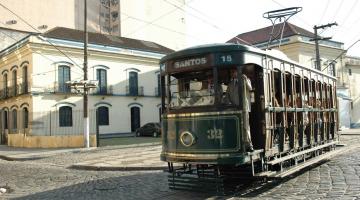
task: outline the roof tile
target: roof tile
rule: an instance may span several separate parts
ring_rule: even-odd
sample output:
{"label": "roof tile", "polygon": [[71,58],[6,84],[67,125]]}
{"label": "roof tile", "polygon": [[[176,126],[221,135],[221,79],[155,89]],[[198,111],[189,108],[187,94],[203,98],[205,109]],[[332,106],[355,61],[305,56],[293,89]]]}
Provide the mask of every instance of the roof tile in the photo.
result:
{"label": "roof tile", "polygon": [[[175,51],[168,48],[153,42],[146,41],[128,38],[116,36],[97,33],[92,32],[88,32],[88,39],[89,43],[94,44],[116,47],[125,48],[136,50],[140,50],[153,52],[167,54]],[[83,42],[84,32],[80,30],[71,29],[62,27],[56,27],[44,33],[42,36],[57,39],[61,39],[79,42]]]}

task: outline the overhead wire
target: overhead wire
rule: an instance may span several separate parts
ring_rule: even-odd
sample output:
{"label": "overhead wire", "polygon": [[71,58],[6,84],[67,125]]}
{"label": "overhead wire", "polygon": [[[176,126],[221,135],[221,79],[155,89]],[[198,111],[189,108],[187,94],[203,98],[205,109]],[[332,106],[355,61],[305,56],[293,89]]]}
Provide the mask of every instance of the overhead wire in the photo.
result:
{"label": "overhead wire", "polygon": [[[199,17],[195,15],[191,14],[190,15],[192,16],[207,24],[216,29],[224,32],[227,32],[225,31],[219,27],[217,25],[207,21],[208,20],[202,19]],[[185,12],[187,11],[177,5],[173,3],[166,0],[162,0],[184,12]],[[243,39],[238,37],[238,36],[233,37],[251,46],[255,47],[254,45],[247,41]]]}
{"label": "overhead wire", "polygon": [[[313,25],[309,23],[305,20],[299,16],[298,15],[294,15],[294,17],[298,19],[304,23],[306,25],[310,27],[313,27]],[[275,0],[273,0],[271,1],[283,8],[287,8],[287,7]]]}
{"label": "overhead wire", "polygon": [[162,26],[154,23],[150,21],[148,21],[135,17],[132,16],[122,11],[122,14],[137,21],[138,21],[149,24],[162,29],[172,32],[183,35],[188,36],[200,41],[204,41],[203,40],[197,37],[178,31]]}
{"label": "overhead wire", "polygon": [[[20,16],[7,7],[5,6],[1,3],[0,2],[0,6],[7,10],[18,18],[38,33],[40,33],[41,35],[41,33],[38,29],[33,26],[28,22]],[[45,41],[47,42],[52,46],[58,51],[66,57],[71,61],[73,62],[75,66],[80,67],[78,68],[83,69],[82,67],[77,64],[77,63],[61,50],[55,45],[53,43],[46,39]]]}
{"label": "overhead wire", "polygon": [[319,21],[318,20],[318,24],[322,24],[321,23],[327,11],[328,7],[330,3],[330,0],[327,0],[327,2],[324,10]]}
{"label": "overhead wire", "polygon": [[[172,13],[178,10],[176,7],[175,9],[171,10],[170,11],[165,13],[154,19],[148,23],[144,23],[146,24],[129,33],[125,35],[125,37],[133,34],[146,27],[147,26],[151,25],[151,23],[153,23],[159,20]],[[129,19],[128,15],[126,19]],[[189,2],[194,1],[192,0]]]}
{"label": "overhead wire", "polygon": [[[34,51],[35,54],[39,54],[40,55],[46,59],[52,62],[53,63],[57,62],[49,58],[43,54],[37,51]],[[6,33],[3,31],[0,32],[5,35],[5,36],[10,38],[15,41],[15,43],[19,41],[19,40]],[[71,71],[77,74],[81,75],[83,74],[76,71],[72,70],[74,71]],[[1,21],[0,23],[4,25],[3,21],[2,23]]]}

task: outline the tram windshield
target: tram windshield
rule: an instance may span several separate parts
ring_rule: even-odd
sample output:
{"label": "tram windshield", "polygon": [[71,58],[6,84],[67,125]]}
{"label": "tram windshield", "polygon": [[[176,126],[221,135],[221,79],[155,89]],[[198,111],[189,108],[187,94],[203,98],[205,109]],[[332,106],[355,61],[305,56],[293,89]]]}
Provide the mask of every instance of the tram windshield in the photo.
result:
{"label": "tram windshield", "polygon": [[[232,79],[234,72],[236,73],[236,68],[231,69],[222,69],[217,71],[218,75],[216,84],[215,82],[214,75],[212,70],[182,73],[175,74],[170,76],[170,80],[168,85],[169,89],[169,94],[171,95],[169,99],[169,107],[173,109],[185,107],[205,106],[222,105],[234,105],[237,103],[230,100],[233,99],[238,99],[238,94],[235,90],[228,87]],[[230,92],[234,92],[232,99],[230,96]]]}

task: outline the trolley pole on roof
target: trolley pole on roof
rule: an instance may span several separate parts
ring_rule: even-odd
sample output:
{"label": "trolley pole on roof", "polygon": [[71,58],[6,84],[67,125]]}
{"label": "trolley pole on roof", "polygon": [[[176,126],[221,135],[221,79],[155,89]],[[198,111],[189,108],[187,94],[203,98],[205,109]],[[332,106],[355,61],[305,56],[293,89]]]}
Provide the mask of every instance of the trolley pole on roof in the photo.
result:
{"label": "trolley pole on roof", "polygon": [[87,84],[88,76],[87,78],[88,68],[87,70],[88,60],[87,56],[88,52],[87,48],[88,42],[87,23],[87,0],[84,0],[84,63],[83,70],[84,74],[83,103],[83,115],[84,119],[83,124],[84,122],[84,144],[85,148],[89,148],[90,146],[90,144],[89,139],[90,141],[89,132],[89,125],[88,106],[88,88]]}
{"label": "trolley pole on roof", "polygon": [[[272,29],[270,33],[269,32],[269,36],[270,34],[266,49],[269,49],[270,45],[271,45],[272,41],[276,39],[279,40],[279,44],[278,47],[280,48],[283,36],[283,33],[286,22],[294,15],[302,11],[302,7],[291,7],[289,8],[288,8],[276,10],[265,12],[263,15],[263,17],[269,19],[272,23]],[[278,20],[280,26],[280,22],[283,21],[282,23],[281,30],[279,29],[276,34],[275,31],[275,26]]]}
{"label": "trolley pole on roof", "polygon": [[337,27],[337,23],[335,21],[334,23],[330,23],[325,25],[317,26],[316,25],[313,27],[314,31],[314,38],[309,41],[315,41],[315,46],[316,60],[316,64],[315,68],[319,70],[321,70],[320,54],[319,51],[319,40],[329,40],[333,37],[327,37],[321,38],[323,37],[318,37],[317,30],[319,29],[323,29],[327,27],[330,27],[336,25]]}

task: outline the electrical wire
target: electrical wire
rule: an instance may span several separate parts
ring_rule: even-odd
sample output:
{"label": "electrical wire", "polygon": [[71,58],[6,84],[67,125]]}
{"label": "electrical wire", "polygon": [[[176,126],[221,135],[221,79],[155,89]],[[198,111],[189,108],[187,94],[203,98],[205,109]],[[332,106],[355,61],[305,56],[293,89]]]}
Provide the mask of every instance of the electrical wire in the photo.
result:
{"label": "electrical wire", "polygon": [[128,14],[122,11],[122,14],[137,21],[138,21],[149,24],[150,25],[152,25],[165,30],[176,33],[187,36],[191,37],[199,41],[205,41],[201,39],[194,36],[189,35],[182,32],[177,31],[160,25],[152,23],[152,22],[144,20],[131,16]]}
{"label": "electrical wire", "polygon": [[[17,17],[26,24],[38,33],[42,34],[41,33],[37,28],[36,28],[29,23],[24,19],[18,15],[10,9],[5,6],[1,3],[0,2],[0,6],[7,10],[11,13]],[[48,40],[44,40],[47,42],[52,46],[66,57],[76,65],[74,66],[80,67],[78,68],[82,69],[84,69],[80,66],[74,61],[66,54],[58,48],[58,47]]]}
{"label": "electrical wire", "polygon": [[[294,17],[298,19],[304,23],[306,25],[310,27],[314,26],[312,25],[302,18],[297,15],[294,15]],[[287,8],[287,7],[281,4],[275,0],[273,0],[271,1],[283,8]]]}
{"label": "electrical wire", "polygon": [[[133,34],[139,31],[149,25],[151,24],[149,23],[153,23],[155,22],[176,11],[177,10],[178,10],[176,7],[175,9],[168,11],[170,12],[165,13],[162,15],[156,18],[150,22],[145,24],[146,25],[144,25],[129,33],[125,35],[125,37]],[[129,19],[129,17],[125,18],[128,19]],[[192,0],[189,2],[194,1]]]}
{"label": "electrical wire", "polygon": [[326,13],[330,3],[330,0],[327,0],[327,2],[324,10],[319,21],[318,20],[318,24],[322,24],[321,23]]}
{"label": "electrical wire", "polygon": [[[216,29],[227,33],[227,32],[222,29],[216,25],[210,22],[208,22],[208,21],[197,16],[192,14],[189,14],[192,16],[207,24]],[[185,12],[187,11],[177,5],[174,4],[166,0],[162,0],[173,6],[177,8],[178,9],[183,10],[181,11]],[[254,45],[247,41],[243,40],[243,39],[238,37],[238,36],[233,37],[253,47],[255,47]]]}
{"label": "electrical wire", "polygon": [[[37,52],[35,51],[34,53],[41,55],[41,56],[50,61],[53,63],[57,62],[49,58],[43,54],[39,52]],[[16,39],[10,35],[9,35],[3,31],[1,31],[1,33],[10,38],[14,40],[15,42],[15,43],[19,41],[20,40]],[[75,71],[71,71],[77,74],[82,75],[81,73]],[[0,23],[3,24],[1,21]]]}

